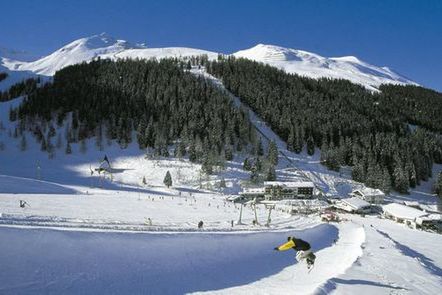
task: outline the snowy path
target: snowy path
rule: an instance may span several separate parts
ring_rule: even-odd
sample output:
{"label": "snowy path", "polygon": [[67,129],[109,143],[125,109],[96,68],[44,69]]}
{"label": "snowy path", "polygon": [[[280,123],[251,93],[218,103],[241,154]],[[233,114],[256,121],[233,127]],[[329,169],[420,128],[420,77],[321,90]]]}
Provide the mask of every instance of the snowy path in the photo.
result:
{"label": "snowy path", "polygon": [[[339,237],[336,243],[331,247],[315,252],[317,257],[315,267],[309,274],[307,271],[305,263],[296,263],[294,260],[294,251],[290,253],[290,260],[294,265],[287,267],[280,272],[256,282],[247,285],[221,290],[217,292],[208,292],[211,294],[215,293],[224,294],[302,294],[323,293],[323,286],[329,280],[345,272],[358,258],[362,253],[361,245],[365,240],[365,236],[363,228],[352,223],[338,224],[339,232]],[[312,241],[313,246],[315,241]]]}
{"label": "snowy path", "polygon": [[[330,275],[343,270],[329,267],[329,263],[335,263],[324,257],[340,251],[348,251],[350,246],[346,244],[346,237],[342,237],[337,246],[330,247],[338,234],[337,228],[332,225],[324,224],[311,229],[282,233],[268,232],[264,233],[218,234],[213,233],[147,234],[80,232],[37,229],[26,229],[0,228],[0,259],[3,269],[9,270],[0,272],[0,294],[7,294],[131,294],[180,294],[192,292],[218,290],[252,283],[267,277],[271,277],[284,269],[281,278],[277,283],[287,287],[287,280],[293,283],[293,276],[310,278],[311,289],[324,281],[311,281],[315,276],[306,276],[305,265],[290,266],[293,262],[293,252],[277,253],[272,248],[285,240],[287,235],[294,235],[311,241],[319,251],[318,264],[314,271],[321,275]],[[351,259],[345,258],[341,264],[343,268]],[[269,286],[266,293],[271,293],[273,289]],[[342,254],[334,258],[342,260]]]}

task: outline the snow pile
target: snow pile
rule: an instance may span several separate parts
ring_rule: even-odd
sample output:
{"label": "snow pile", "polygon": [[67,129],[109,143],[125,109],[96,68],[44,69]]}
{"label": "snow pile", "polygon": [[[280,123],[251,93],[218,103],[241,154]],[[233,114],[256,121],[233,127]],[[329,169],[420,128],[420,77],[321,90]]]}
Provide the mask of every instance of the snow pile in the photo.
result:
{"label": "snow pile", "polygon": [[289,73],[294,73],[303,76],[314,78],[319,78],[323,77],[335,79],[347,79],[354,83],[363,85],[372,90],[385,83],[400,84],[410,84],[417,85],[416,83],[394,72],[386,67],[378,67],[367,63],[352,56],[329,58],[305,51],[281,47],[272,45],[259,44],[249,49],[239,51],[233,54],[236,57],[249,59],[265,63],[283,70]]}

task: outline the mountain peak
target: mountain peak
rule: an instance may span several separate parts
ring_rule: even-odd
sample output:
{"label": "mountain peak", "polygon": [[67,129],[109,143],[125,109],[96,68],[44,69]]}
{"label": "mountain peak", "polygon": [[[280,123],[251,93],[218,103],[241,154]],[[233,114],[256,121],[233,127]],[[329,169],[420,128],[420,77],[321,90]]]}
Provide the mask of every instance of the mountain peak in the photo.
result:
{"label": "mountain peak", "polygon": [[357,84],[360,84],[371,90],[376,91],[377,87],[384,83],[401,84],[416,84],[416,83],[396,73],[388,68],[375,66],[365,62],[354,56],[349,56],[329,58],[313,53],[306,51],[265,44],[258,44],[251,48],[239,51],[232,54],[236,57],[245,58],[266,63],[270,65],[281,69],[289,73],[292,73],[312,78],[321,78],[323,77],[335,79],[345,79]]}

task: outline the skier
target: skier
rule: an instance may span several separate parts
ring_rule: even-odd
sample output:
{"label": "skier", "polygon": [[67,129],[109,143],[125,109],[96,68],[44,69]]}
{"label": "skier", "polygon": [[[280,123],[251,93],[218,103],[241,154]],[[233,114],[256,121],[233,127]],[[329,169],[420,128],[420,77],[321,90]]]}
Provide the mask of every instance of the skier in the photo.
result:
{"label": "skier", "polygon": [[301,239],[298,239],[294,237],[289,236],[287,239],[288,241],[278,247],[275,247],[274,250],[279,251],[285,251],[291,249],[295,249],[293,250],[297,251],[296,258],[299,261],[303,261],[301,260],[306,259],[308,269],[310,270],[313,266],[315,262],[316,257],[311,250],[311,247],[309,243]]}

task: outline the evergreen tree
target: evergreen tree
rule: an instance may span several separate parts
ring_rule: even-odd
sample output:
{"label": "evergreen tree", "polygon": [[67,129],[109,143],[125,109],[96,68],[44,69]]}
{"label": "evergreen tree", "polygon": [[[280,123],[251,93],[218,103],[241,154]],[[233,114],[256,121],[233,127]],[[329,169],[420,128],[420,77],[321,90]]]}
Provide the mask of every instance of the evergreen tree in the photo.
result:
{"label": "evergreen tree", "polygon": [[408,193],[408,189],[409,185],[408,180],[403,169],[399,165],[395,167],[393,175],[394,179],[394,186],[395,190],[401,193]]}
{"label": "evergreen tree", "polygon": [[251,163],[250,162],[249,158],[245,158],[244,162],[243,163],[243,169],[246,171],[250,171],[252,167]]}
{"label": "evergreen tree", "polygon": [[256,149],[256,155],[258,156],[262,156],[264,155],[264,151],[262,143],[262,140],[260,136],[257,142]]}
{"label": "evergreen tree", "polygon": [[268,150],[268,154],[267,158],[269,162],[271,165],[276,166],[278,163],[278,149],[276,143],[273,141],[272,140],[269,144]]}
{"label": "evergreen tree", "polygon": [[251,171],[251,175],[250,178],[251,182],[257,184],[259,181],[259,173],[256,167],[252,167]]}
{"label": "evergreen tree", "polygon": [[311,156],[312,155],[314,155],[315,149],[315,145],[313,137],[310,135],[307,139],[307,154]]}
{"label": "evergreen tree", "polygon": [[171,175],[169,171],[168,170],[164,178],[163,182],[168,188],[172,186],[172,179]]}
{"label": "evergreen tree", "polygon": [[382,174],[382,183],[380,188],[384,193],[389,194],[391,190],[391,177],[387,169],[385,167]]}
{"label": "evergreen tree", "polygon": [[229,147],[228,146],[225,150],[224,154],[225,156],[225,160],[229,161],[233,160],[233,152],[231,148]]}
{"label": "evergreen tree", "polygon": [[275,181],[276,179],[276,174],[275,167],[270,165],[268,168],[266,176],[266,180],[269,181]]}

